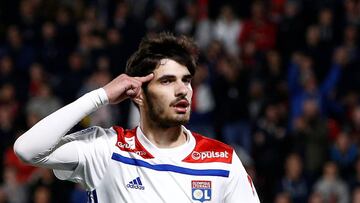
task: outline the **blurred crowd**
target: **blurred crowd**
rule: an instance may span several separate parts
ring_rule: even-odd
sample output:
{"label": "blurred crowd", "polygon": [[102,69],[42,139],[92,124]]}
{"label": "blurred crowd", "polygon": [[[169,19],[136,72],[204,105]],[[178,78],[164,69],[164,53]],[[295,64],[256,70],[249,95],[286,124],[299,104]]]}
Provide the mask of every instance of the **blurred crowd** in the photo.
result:
{"label": "blurred crowd", "polygon": [[[0,1],[0,172],[0,203],[81,203],[87,201],[84,189],[74,183],[58,181],[50,170],[26,166],[17,159],[12,149],[15,139],[41,119],[87,92],[102,86],[124,71],[127,59],[136,48],[143,36],[165,31],[191,36],[200,47],[198,70],[193,80],[192,118],[188,128],[232,145],[236,150],[248,172],[252,177],[262,202],[289,203],[360,203],[360,160],[358,156],[360,143],[360,43],[359,39],[360,19],[360,0],[261,0],[221,1],[213,0],[42,0]],[[130,128],[138,123],[138,114],[132,103],[128,101],[116,106],[107,106],[86,117],[72,131],[95,125],[110,127],[114,124]]]}

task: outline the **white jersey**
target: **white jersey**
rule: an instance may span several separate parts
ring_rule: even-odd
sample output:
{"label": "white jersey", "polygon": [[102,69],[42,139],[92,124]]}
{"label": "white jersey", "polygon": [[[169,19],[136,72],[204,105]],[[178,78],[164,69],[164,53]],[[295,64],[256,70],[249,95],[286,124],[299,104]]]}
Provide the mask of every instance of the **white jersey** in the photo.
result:
{"label": "white jersey", "polygon": [[89,202],[110,203],[126,202],[130,203],[193,202],[197,203],[202,202],[248,203],[260,202],[250,177],[247,174],[239,159],[231,147],[222,143],[191,132],[184,128],[183,129],[187,136],[187,142],[178,147],[166,149],[159,149],[149,141],[139,128],[132,130],[125,130],[119,127],[114,127],[107,129],[96,127],[89,128],[69,135],[65,135],[73,126],[86,116],[107,104],[108,100],[105,90],[101,88],[86,94],[75,101],[58,110],[40,121],[17,139],[14,145],[14,150],[20,159],[35,166],[53,168],[56,176],[61,179],[69,180],[80,183],[89,191]]}
{"label": "white jersey", "polygon": [[147,139],[139,128],[128,130],[115,126],[109,129],[105,129],[98,127],[93,127],[65,136],[63,140],[75,142],[78,150],[79,158],[79,165],[72,171],[54,170],[55,175],[60,179],[65,179],[82,184],[89,192],[89,202],[100,203],[117,203],[121,202],[136,203],[144,203],[177,202],[181,203],[190,202],[216,202],[237,203],[242,202],[246,203],[259,202],[258,196],[250,177],[246,172],[238,157],[231,147],[220,142],[191,132],[184,127],[187,137],[187,142],[181,146],[175,148],[165,149],[157,148]]}

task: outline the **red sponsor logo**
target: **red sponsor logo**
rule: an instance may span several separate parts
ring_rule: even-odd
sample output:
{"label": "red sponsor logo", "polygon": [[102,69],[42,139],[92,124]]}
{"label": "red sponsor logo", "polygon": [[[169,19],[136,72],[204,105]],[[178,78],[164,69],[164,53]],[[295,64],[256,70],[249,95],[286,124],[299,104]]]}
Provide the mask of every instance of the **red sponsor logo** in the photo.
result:
{"label": "red sponsor logo", "polygon": [[221,158],[225,158],[225,159],[229,158],[229,153],[226,151],[205,151],[201,152],[193,151],[191,157],[195,160],[214,159]]}
{"label": "red sponsor logo", "polygon": [[116,127],[116,125],[114,128],[118,134],[117,139],[116,145],[120,150],[129,152],[134,153],[146,159],[153,158],[154,158],[141,144],[136,137],[136,129],[129,130],[125,130],[120,127]]}
{"label": "red sponsor logo", "polygon": [[195,133],[192,133],[196,141],[196,145],[193,151],[183,160],[184,162],[195,163],[206,163],[215,162],[230,163],[232,162],[233,150],[230,146],[215,140],[211,139],[208,138]]}

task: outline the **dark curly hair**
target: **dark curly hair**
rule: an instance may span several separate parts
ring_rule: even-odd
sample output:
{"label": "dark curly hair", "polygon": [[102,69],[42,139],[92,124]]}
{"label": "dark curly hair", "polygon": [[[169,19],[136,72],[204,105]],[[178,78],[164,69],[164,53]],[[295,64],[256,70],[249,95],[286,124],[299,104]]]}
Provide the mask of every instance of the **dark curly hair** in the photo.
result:
{"label": "dark curly hair", "polygon": [[170,33],[166,32],[163,32],[158,34],[145,37],[141,42],[137,51],[131,56],[127,62],[126,67],[125,73],[130,76],[145,76],[150,73],[154,71],[158,66],[161,60],[166,58],[171,59],[182,65],[187,67],[191,75],[194,75],[197,63],[198,55],[198,49],[193,40],[185,36],[179,36],[177,37]]}

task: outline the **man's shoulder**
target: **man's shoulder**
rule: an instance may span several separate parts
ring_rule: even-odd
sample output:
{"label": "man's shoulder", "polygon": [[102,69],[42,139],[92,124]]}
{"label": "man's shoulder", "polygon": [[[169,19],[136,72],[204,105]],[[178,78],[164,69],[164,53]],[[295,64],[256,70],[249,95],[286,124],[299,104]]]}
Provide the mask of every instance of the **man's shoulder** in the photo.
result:
{"label": "man's shoulder", "polygon": [[228,150],[232,151],[233,149],[231,146],[220,141],[203,135],[195,132],[192,132],[192,134],[194,137],[196,141],[196,146],[198,146],[200,150],[201,149],[205,149],[209,148],[214,149],[219,149]]}
{"label": "man's shoulder", "polygon": [[190,154],[190,155],[183,160],[183,161],[187,162],[196,163],[207,163],[214,162],[231,163],[233,154],[234,151],[232,147],[224,143],[219,141],[202,135],[198,133],[192,132],[193,137],[194,136],[196,143],[194,149]]}

